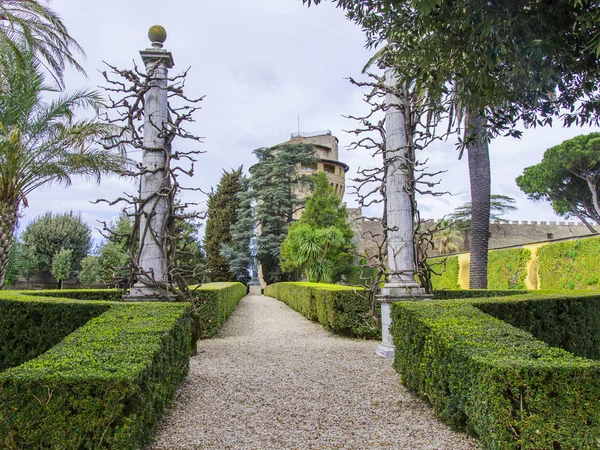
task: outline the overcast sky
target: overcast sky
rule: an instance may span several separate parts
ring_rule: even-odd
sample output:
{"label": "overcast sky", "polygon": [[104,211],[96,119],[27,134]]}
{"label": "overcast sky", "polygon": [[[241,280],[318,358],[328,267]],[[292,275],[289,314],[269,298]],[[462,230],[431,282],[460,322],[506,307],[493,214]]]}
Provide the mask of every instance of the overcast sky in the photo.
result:
{"label": "overcast sky", "polygon": [[[191,129],[195,134],[205,137],[194,178],[189,184],[207,191],[216,186],[223,171],[243,165],[245,170],[254,163],[253,149],[286,141],[297,128],[300,115],[300,131],[331,130],[340,140],[340,159],[350,166],[346,184],[354,177],[357,168],[373,162],[369,154],[346,150],[353,138],[342,130],[355,128],[353,122],[341,117],[350,114],[356,116],[365,111],[361,92],[347,81],[347,77],[361,78],[360,72],[371,54],[364,48],[364,38],[359,28],[345,19],[343,11],[327,4],[308,9],[298,0],[239,0],[159,2],[155,0],[105,0],[101,2],[85,2],[73,0],[54,0],[49,4],[64,20],[70,32],[88,54],[82,62],[89,79],[71,71],[66,74],[67,91],[104,84],[98,71],[105,70],[104,61],[122,68],[130,68],[134,60],[142,67],[138,51],[149,47],[147,31],[152,24],[163,25],[169,34],[164,47],[172,52],[176,64],[171,73],[190,68],[186,93],[190,96],[207,96]],[[512,220],[561,220],[554,215],[549,204],[529,202],[516,186],[515,179],[528,166],[538,163],[546,149],[576,135],[597,130],[555,127],[525,131],[521,141],[508,138],[496,139],[491,145],[492,193],[508,195],[517,199],[519,210],[506,217]],[[77,211],[95,229],[97,220],[109,220],[118,214],[119,208],[89,203],[97,198],[115,198],[123,192],[135,193],[136,185],[122,180],[107,177],[100,186],[79,179],[68,189],[54,186],[41,189],[29,196],[30,207],[23,210],[21,229],[34,218],[46,212]],[[429,158],[429,166],[435,170],[446,169],[440,189],[451,191],[453,196],[434,199],[422,198],[419,203],[423,218],[440,218],[470,199],[467,160],[458,161],[454,141],[448,141],[426,152],[421,159]],[[205,209],[204,195],[194,194],[200,209]],[[345,200],[350,208],[355,205],[355,199],[347,194]]]}

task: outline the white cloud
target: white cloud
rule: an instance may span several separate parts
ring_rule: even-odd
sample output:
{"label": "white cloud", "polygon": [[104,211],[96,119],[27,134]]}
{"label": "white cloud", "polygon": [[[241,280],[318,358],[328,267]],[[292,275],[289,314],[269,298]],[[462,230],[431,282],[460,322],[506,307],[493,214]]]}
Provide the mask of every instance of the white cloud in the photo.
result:
{"label": "white cloud", "polygon": [[[358,76],[369,57],[361,30],[345,19],[343,11],[328,3],[308,9],[297,0],[225,0],[217,2],[201,2],[183,0],[170,4],[153,0],[86,2],[71,0],[54,0],[51,4],[87,53],[87,59],[82,61],[90,80],[70,70],[66,79],[70,91],[85,85],[93,87],[104,83],[98,70],[105,70],[102,60],[126,69],[135,60],[140,67],[139,50],[150,46],[146,34],[149,27],[156,23],[163,25],[169,34],[165,47],[173,53],[176,65],[173,71],[182,71],[190,66],[186,92],[191,96],[207,95],[190,131],[206,137],[191,185],[208,191],[217,184],[223,171],[243,165],[246,169],[255,162],[252,150],[287,140],[290,133],[296,131],[299,114],[301,131],[329,129],[340,139],[340,158],[352,167],[347,178],[352,178],[357,168],[374,162],[370,155],[345,150],[354,138],[341,130],[354,128],[354,124],[341,115],[358,115],[365,111],[360,92],[344,78]],[[493,192],[517,197],[519,210],[509,218],[516,220],[556,220],[549,205],[535,204],[525,199],[513,181],[525,167],[539,162],[545,149],[589,129],[549,129],[526,130],[521,141],[506,138],[494,140],[491,149]],[[135,193],[135,185],[116,179],[107,179],[100,186],[80,180],[68,189],[52,187],[39,190],[30,196],[30,207],[25,210],[22,225],[46,211],[80,211],[93,228],[97,226],[94,219],[106,220],[118,215],[119,209],[89,203],[99,197],[115,198],[125,191]],[[447,142],[425,152],[432,170],[447,170],[440,188],[457,194],[451,197],[419,199],[425,216],[439,218],[470,199],[466,156],[458,162],[453,142]],[[205,195],[187,193],[186,200],[205,201]],[[347,195],[346,200],[351,207],[355,200]]]}

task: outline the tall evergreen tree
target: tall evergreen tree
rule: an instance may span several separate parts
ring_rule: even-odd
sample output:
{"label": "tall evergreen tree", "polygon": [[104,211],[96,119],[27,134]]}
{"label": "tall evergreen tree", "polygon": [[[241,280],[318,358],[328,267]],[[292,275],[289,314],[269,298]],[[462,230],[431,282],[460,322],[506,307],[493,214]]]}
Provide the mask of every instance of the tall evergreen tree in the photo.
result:
{"label": "tall evergreen tree", "polygon": [[230,281],[236,281],[236,275],[230,268],[226,258],[221,253],[221,245],[232,246],[231,228],[236,219],[236,213],[240,203],[238,195],[242,189],[242,166],[230,172],[224,172],[215,192],[209,195],[205,236],[204,241],[204,248],[206,252],[208,273],[207,277],[211,282]]}
{"label": "tall evergreen tree", "polygon": [[[307,183],[309,179],[297,170],[300,165],[314,164],[316,160],[314,146],[307,144],[287,144],[271,148],[260,148],[254,151],[258,159],[258,163],[250,168],[250,176],[247,182],[248,189],[240,194],[241,205],[237,215],[236,223],[232,228],[233,246],[224,248],[224,254],[233,270],[234,264],[239,270],[245,261],[251,262],[250,249],[252,244],[251,235],[253,229],[247,227],[255,223],[258,230],[258,235],[256,240],[258,260],[261,266],[264,280],[269,284],[285,279],[280,267],[280,247],[287,234],[289,225],[292,221],[295,210],[304,203],[297,197],[296,192],[302,183]],[[254,216],[249,210],[253,204]],[[240,222],[247,224],[242,227]]]}
{"label": "tall evergreen tree", "polygon": [[[322,259],[327,261],[332,270],[330,276],[318,280],[321,281],[339,281],[343,275],[350,275],[355,258],[353,254],[354,245],[353,240],[354,234],[348,222],[347,209],[330,185],[326,174],[321,172],[313,176],[314,183],[311,194],[306,200],[306,206],[300,219],[289,228],[288,238],[291,238],[297,229],[300,239],[290,239],[290,244],[294,241],[302,242],[304,237],[320,237],[326,244],[327,240],[324,236],[334,236],[330,229],[336,229],[340,237],[336,245],[327,245],[326,251],[321,253]],[[289,269],[300,268],[293,264],[286,264]],[[307,227],[313,230],[312,234],[301,230]],[[288,252],[285,259],[292,261]],[[287,245],[288,250],[292,250],[293,246]],[[330,230],[327,234],[324,230]]]}

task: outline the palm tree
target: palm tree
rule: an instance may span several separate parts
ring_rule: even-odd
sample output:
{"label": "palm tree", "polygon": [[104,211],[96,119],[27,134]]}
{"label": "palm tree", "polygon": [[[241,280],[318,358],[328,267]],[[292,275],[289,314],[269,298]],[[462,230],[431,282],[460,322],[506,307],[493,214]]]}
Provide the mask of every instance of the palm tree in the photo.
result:
{"label": "palm tree", "polygon": [[462,231],[456,225],[456,224],[447,219],[443,219],[438,225],[438,229],[434,233],[434,238],[433,242],[436,250],[439,255],[444,255],[460,251],[463,241]]}
{"label": "palm tree", "polygon": [[328,258],[329,251],[343,247],[346,241],[342,232],[337,228],[333,226],[321,228],[314,228],[301,222],[297,222],[291,226],[287,236],[281,246],[282,264],[282,271],[287,272],[300,269],[309,282],[318,282],[331,283],[333,279],[334,269],[332,262]]}
{"label": "palm tree", "polygon": [[74,53],[84,55],[83,51],[77,42],[69,35],[68,31],[61,18],[47,6],[36,0],[0,0],[0,46],[13,54],[15,64],[26,64],[25,57],[22,53],[25,49],[33,54],[36,60],[50,72],[59,86],[63,86],[63,72],[67,63],[83,73],[83,69],[74,58]]}
{"label": "palm tree", "polygon": [[[69,186],[74,175],[93,177],[99,182],[102,174],[123,170],[126,160],[120,147],[114,152],[105,150],[100,141],[103,137],[114,135],[114,127],[98,120],[98,114],[102,106],[100,94],[94,91],[81,90],[71,94],[65,94],[48,103],[42,101],[42,95],[54,89],[45,85],[43,73],[40,64],[31,51],[22,49],[18,53],[4,52],[0,58],[0,161],[0,286],[3,280],[18,212],[21,205],[27,206],[27,195],[44,184],[55,183]],[[94,118],[77,120],[74,112],[79,108],[92,108],[96,114]],[[15,64],[15,59],[19,59],[21,64]]]}

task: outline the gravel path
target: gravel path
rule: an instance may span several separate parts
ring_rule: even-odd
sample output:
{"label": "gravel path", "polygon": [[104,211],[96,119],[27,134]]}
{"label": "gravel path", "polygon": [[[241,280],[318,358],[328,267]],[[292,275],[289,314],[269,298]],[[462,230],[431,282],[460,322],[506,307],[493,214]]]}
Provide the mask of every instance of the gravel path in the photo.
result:
{"label": "gravel path", "polygon": [[461,433],[455,433],[437,419],[432,409],[402,387],[390,361],[377,357],[374,353],[377,342],[356,340],[335,336],[275,299],[262,296],[246,296],[215,338],[199,342],[199,354],[191,359],[190,375],[179,389],[157,430],[155,443],[150,449],[445,449],[450,450],[477,449],[476,441]]}

